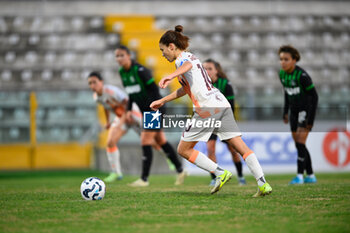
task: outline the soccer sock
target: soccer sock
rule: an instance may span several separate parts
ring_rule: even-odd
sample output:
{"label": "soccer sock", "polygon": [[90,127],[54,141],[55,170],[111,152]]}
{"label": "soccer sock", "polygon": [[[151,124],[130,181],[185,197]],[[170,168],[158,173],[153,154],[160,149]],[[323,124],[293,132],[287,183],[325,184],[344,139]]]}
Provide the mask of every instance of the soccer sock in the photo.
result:
{"label": "soccer sock", "polygon": [[107,150],[107,157],[109,162],[112,169],[118,176],[122,176],[121,166],[120,161],[120,153],[117,146],[113,146],[115,147],[107,147],[106,152]]}
{"label": "soccer sock", "polygon": [[143,181],[147,181],[149,175],[152,162],[153,157],[152,148],[150,145],[144,145],[146,146],[142,146],[143,155],[142,160],[142,171],[141,178]]}
{"label": "soccer sock", "polygon": [[237,162],[234,162],[236,169],[238,177],[243,177],[242,170],[242,165],[241,161]]}
{"label": "soccer sock", "polygon": [[305,158],[305,167],[307,174],[307,175],[311,175],[313,174],[313,170],[312,166],[311,157],[308,150],[304,144],[305,148],[306,155]]}
{"label": "soccer sock", "polygon": [[182,165],[178,158],[178,157],[175,152],[173,148],[170,144],[171,143],[166,142],[165,144],[161,146],[163,150],[166,154],[169,159],[175,166],[178,173],[181,173],[183,170]]}
{"label": "soccer sock", "polygon": [[305,159],[307,151],[305,145],[300,143],[296,143],[295,145],[296,145],[298,155],[297,162],[297,173],[300,174],[304,174],[305,164]]}
{"label": "soccer sock", "polygon": [[188,161],[205,170],[216,175],[217,176],[222,175],[224,172],[224,170],[202,153],[196,150],[193,150],[192,154],[188,160]]}
{"label": "soccer sock", "polygon": [[248,167],[258,183],[259,186],[261,186],[265,183],[266,183],[264,176],[263,171],[253,151],[249,151],[243,155],[243,159],[244,159]]}
{"label": "soccer sock", "polygon": [[216,177],[217,176],[213,173],[210,173],[212,179],[215,179]]}

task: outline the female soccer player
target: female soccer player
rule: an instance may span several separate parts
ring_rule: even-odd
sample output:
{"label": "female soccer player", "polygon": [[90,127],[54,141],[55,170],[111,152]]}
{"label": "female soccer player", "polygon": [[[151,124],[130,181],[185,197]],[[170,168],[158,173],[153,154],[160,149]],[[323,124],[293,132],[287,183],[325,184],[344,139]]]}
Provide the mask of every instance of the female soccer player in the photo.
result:
{"label": "female soccer player", "polygon": [[[292,136],[296,146],[298,154],[297,165],[297,176],[289,184],[316,183],[316,178],[313,172],[310,154],[309,153],[306,144],[307,137],[313,126],[318,100],[318,95],[310,77],[302,68],[295,64],[300,60],[300,55],[297,49],[289,45],[284,45],[279,48],[278,52],[280,60],[281,69],[279,75],[285,94],[285,98],[283,118],[284,124],[290,122],[290,127],[292,132]],[[305,168],[307,175],[305,178],[303,177]]]}
{"label": "female soccer player", "polygon": [[[109,176],[104,179],[105,182],[111,182],[117,180],[119,180],[123,178],[120,161],[120,153],[117,144],[120,139],[127,131],[129,127],[134,127],[139,132],[141,121],[141,113],[134,109],[132,121],[126,124],[126,114],[125,109],[128,102],[128,96],[119,88],[115,86],[109,85],[105,85],[102,77],[99,72],[91,72],[88,77],[88,82],[90,89],[94,92],[93,97],[96,102],[102,104],[104,107],[107,125],[104,127],[109,130],[108,134],[107,143],[107,156],[108,160],[113,172],[111,172]],[[110,111],[116,115],[115,119],[111,123],[109,119]]]}
{"label": "female soccer player", "polygon": [[[189,44],[189,38],[182,34],[183,28],[180,24],[173,30],[169,30],[160,38],[159,45],[161,51],[164,57],[170,62],[174,61],[177,68],[175,72],[161,79],[159,86],[165,89],[176,76],[182,87],[171,94],[151,103],[151,109],[158,109],[168,102],[188,94],[192,101],[195,109],[191,124],[184,130],[178,146],[178,152],[181,156],[203,169],[216,175],[216,182],[211,191],[212,194],[220,190],[226,182],[230,180],[232,173],[220,167],[206,156],[193,148],[199,140],[207,142],[212,133],[216,133],[221,140],[225,140],[241,154],[245,160],[250,170],[256,179],[258,184],[258,191],[254,196],[263,196],[272,192],[272,188],[265,180],[262,169],[255,155],[241,139],[241,133],[237,131],[237,127],[230,104],[222,93],[212,85],[211,81],[201,63],[194,55],[186,51]],[[214,127],[202,127],[207,120],[214,121],[222,124],[215,124]]]}
{"label": "female soccer player", "polygon": [[[220,64],[216,61],[212,59],[208,59],[204,61],[203,66],[207,72],[212,82],[213,86],[220,90],[220,91],[226,98],[230,104],[233,114],[234,112],[234,92],[230,82],[227,78],[227,76],[222,69]],[[233,161],[235,165],[237,173],[238,181],[241,186],[246,184],[245,178],[243,176],[241,159],[239,155],[232,146],[231,146],[225,142],[232,156]],[[212,161],[216,162],[216,158],[215,154],[217,135],[212,134],[207,142],[207,146],[208,156]],[[210,186],[215,186],[215,175],[211,173],[212,179]]]}
{"label": "female soccer player", "polygon": [[[155,83],[150,71],[148,69],[132,60],[130,52],[128,48],[124,46],[119,46],[115,51],[116,60],[121,67],[119,71],[124,87],[129,96],[129,103],[127,108],[126,121],[130,121],[132,117],[131,106],[135,102],[140,109],[142,114],[146,111],[152,111],[149,106],[152,101],[161,98],[158,87]],[[141,142],[143,154],[142,173],[141,178],[130,184],[130,186],[137,187],[144,187],[149,185],[148,179],[150,171],[153,156],[151,147],[154,140],[159,145],[160,145],[166,155],[175,166],[178,174],[175,185],[179,185],[183,183],[187,173],[182,167],[182,165],[177,156],[174,149],[167,141],[164,132],[161,130],[147,130],[143,129],[141,133]],[[161,112],[165,112],[163,108]]]}

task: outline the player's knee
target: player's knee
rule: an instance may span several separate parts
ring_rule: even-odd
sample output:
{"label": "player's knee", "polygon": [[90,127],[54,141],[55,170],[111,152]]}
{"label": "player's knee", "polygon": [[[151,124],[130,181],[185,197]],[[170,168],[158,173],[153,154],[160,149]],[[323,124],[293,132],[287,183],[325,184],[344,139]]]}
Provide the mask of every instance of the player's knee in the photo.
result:
{"label": "player's knee", "polygon": [[177,147],[177,153],[182,156],[182,149],[180,145],[180,143]]}
{"label": "player's knee", "polygon": [[186,148],[181,145],[181,143],[180,143],[177,148],[177,153],[181,156],[185,158],[187,158],[188,157],[186,151],[187,151]]}
{"label": "player's knee", "polygon": [[117,143],[115,141],[111,140],[110,140],[108,141],[107,142],[107,146],[108,148],[112,148],[116,146]]}
{"label": "player's knee", "polygon": [[214,149],[211,147],[207,147],[207,152],[209,157],[210,156],[215,155],[215,149]]}

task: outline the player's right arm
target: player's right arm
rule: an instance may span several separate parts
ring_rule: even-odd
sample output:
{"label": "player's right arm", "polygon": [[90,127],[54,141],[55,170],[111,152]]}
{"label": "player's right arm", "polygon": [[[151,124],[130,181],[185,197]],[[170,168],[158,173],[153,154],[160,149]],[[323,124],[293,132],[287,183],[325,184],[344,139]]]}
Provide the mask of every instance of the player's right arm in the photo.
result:
{"label": "player's right arm", "polygon": [[285,91],[284,96],[284,105],[283,116],[283,120],[285,124],[287,124],[289,120],[288,117],[289,105],[288,96],[288,95]]}
{"label": "player's right arm", "polygon": [[106,120],[106,122],[105,129],[109,129],[111,125],[109,121],[109,109],[108,111],[105,107],[104,109]]}
{"label": "player's right arm", "polygon": [[185,95],[186,93],[183,87],[180,88],[168,95],[158,100],[152,102],[150,106],[151,109],[156,110],[163,106],[166,103],[181,97]]}
{"label": "player's right arm", "polygon": [[230,104],[231,108],[234,114],[234,96],[235,98],[233,88],[230,83],[231,82],[228,82],[225,89],[224,94],[226,98]]}
{"label": "player's right arm", "polygon": [[181,66],[176,69],[176,71],[165,77],[160,80],[159,85],[160,88],[166,88],[173,79],[179,76],[180,76],[185,73],[192,69],[192,63],[188,61],[185,61]]}

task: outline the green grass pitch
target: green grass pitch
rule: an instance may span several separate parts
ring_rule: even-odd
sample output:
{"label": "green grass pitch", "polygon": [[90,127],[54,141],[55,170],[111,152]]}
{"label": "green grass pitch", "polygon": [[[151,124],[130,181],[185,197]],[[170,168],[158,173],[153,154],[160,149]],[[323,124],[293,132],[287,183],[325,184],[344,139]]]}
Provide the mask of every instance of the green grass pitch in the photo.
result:
{"label": "green grass pitch", "polygon": [[257,191],[256,183],[251,176],[247,176],[248,186],[239,187],[234,177],[219,193],[210,196],[208,185],[210,176],[191,176],[187,178],[183,186],[174,186],[175,176],[167,175],[151,175],[150,180],[150,186],[145,188],[131,188],[125,185],[138,177],[127,176],[121,181],[107,184],[106,195],[102,201],[84,201],[80,194],[80,184],[86,178],[92,176],[103,178],[106,174],[94,171],[53,171],[49,172],[37,171],[35,172],[0,172],[0,232],[118,232],[182,233],[211,232],[322,232],[350,232],[350,173],[330,174],[317,174],[318,183],[313,185],[291,186],[287,185],[293,175],[267,175],[267,179],[273,188],[273,193],[269,196],[258,198],[250,197]]}

